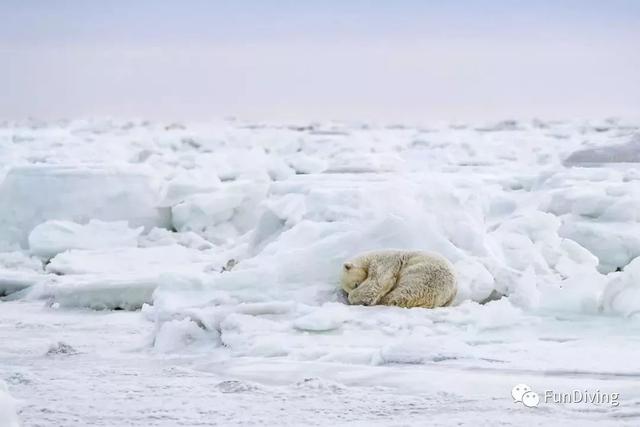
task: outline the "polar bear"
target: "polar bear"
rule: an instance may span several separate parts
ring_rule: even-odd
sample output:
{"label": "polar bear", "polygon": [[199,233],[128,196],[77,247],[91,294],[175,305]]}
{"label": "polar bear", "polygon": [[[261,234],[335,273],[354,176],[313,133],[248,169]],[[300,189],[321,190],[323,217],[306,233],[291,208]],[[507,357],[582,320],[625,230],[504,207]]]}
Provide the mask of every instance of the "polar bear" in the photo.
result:
{"label": "polar bear", "polygon": [[457,294],[456,276],[452,265],[442,256],[428,252],[393,250],[384,250],[365,253],[343,264],[341,279],[341,287],[347,293],[349,304],[370,305],[387,305],[403,307],[422,307],[429,308],[449,306]]}

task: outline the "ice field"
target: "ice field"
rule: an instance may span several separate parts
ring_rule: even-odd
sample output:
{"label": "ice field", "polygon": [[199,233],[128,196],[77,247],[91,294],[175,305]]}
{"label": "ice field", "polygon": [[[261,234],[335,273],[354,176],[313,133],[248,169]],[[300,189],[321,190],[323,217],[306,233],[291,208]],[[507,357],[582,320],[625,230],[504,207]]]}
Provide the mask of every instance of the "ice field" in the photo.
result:
{"label": "ice field", "polygon": [[[434,123],[422,126],[335,122],[280,124],[224,120],[207,123],[169,123],[96,119],[50,122],[33,120],[0,123],[0,427],[23,426],[328,425],[600,425],[640,425],[640,122],[622,119],[477,123]],[[455,266],[459,289],[454,306],[436,309],[348,306],[337,287],[342,262],[364,251],[385,248],[429,250],[445,255]],[[514,402],[510,391],[515,384],[526,384],[538,393],[584,391],[619,396],[619,404],[543,401],[533,409]]]}

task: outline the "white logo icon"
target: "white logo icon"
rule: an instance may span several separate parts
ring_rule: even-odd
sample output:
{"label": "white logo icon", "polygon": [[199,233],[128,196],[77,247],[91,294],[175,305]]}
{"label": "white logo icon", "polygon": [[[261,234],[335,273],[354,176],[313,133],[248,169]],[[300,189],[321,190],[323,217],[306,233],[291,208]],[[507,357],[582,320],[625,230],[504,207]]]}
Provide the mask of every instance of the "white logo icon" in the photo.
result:
{"label": "white logo icon", "polygon": [[539,397],[538,393],[537,393],[533,391],[527,391],[522,397],[522,402],[525,406],[530,408],[533,407],[537,407],[540,401],[540,397]]}
{"label": "white logo icon", "polygon": [[513,387],[511,393],[515,403],[521,402],[524,406],[529,407],[537,407],[540,401],[539,395],[535,392],[530,389],[532,388],[525,384],[518,384]]}
{"label": "white logo icon", "polygon": [[524,394],[530,391],[531,391],[531,389],[528,385],[524,384],[518,384],[512,388],[512,393],[511,393],[514,400],[514,403],[518,402],[522,402],[522,398]]}

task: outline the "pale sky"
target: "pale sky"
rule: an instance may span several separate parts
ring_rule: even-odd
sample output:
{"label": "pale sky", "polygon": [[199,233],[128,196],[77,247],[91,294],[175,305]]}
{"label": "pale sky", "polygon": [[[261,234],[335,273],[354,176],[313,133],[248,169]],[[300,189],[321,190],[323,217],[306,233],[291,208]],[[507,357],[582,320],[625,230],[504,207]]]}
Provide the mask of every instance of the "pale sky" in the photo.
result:
{"label": "pale sky", "polygon": [[581,117],[640,116],[640,0],[532,1],[505,0],[465,1],[353,1],[349,0],[297,1],[125,1],[1,0],[0,5],[0,118],[40,117],[45,118],[104,116],[199,120],[229,116],[263,120],[334,119],[370,119],[396,121],[458,120],[519,117],[564,118]]}

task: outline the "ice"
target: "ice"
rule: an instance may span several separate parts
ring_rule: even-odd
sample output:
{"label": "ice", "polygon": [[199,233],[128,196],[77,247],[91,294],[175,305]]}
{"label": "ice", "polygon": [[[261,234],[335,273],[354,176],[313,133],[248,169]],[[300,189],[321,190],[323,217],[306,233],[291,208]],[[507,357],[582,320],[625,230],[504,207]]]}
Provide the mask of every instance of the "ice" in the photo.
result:
{"label": "ice", "polygon": [[640,193],[640,187],[632,181],[626,180],[617,169],[604,169],[598,168],[580,169],[576,168],[556,175],[548,179],[544,185],[556,187],[542,201],[539,208],[557,216],[562,224],[559,230],[559,235],[580,244],[599,259],[598,269],[605,274],[624,267],[632,259],[640,254],[640,241],[636,238],[637,234]]}
{"label": "ice", "polygon": [[[534,125],[514,121],[478,127],[483,149],[464,140],[452,142],[442,127],[415,131],[408,127],[353,127],[343,124],[286,129],[266,126],[241,130],[225,124],[217,128],[196,128],[206,133],[199,135],[185,125],[163,128],[146,123],[139,130],[136,123],[120,128],[110,122],[100,122],[101,133],[115,128],[138,133],[157,133],[156,143],[135,144],[145,153],[136,162],[151,165],[165,181],[163,205],[171,208],[174,233],[158,228],[138,237],[138,248],[128,239],[130,250],[110,251],[94,231],[88,231],[85,244],[65,245],[50,251],[37,247],[37,239],[61,240],[44,223],[32,233],[32,251],[46,257],[71,249],[53,258],[46,272],[67,275],[165,273],[179,271],[215,271],[230,258],[241,259],[240,267],[229,276],[208,279],[212,287],[222,286],[232,299],[262,301],[277,295],[319,305],[332,294],[336,266],[346,257],[365,250],[387,247],[425,249],[442,253],[456,264],[460,281],[459,301],[483,301],[493,295],[507,294],[518,306],[534,308],[547,303],[558,288],[554,282],[593,275],[594,254],[598,256],[602,272],[625,266],[635,254],[634,243],[626,241],[603,256],[577,228],[582,224],[577,218],[629,224],[637,219],[633,214],[638,191],[616,171],[548,169],[541,173],[507,170],[491,175],[481,169],[496,163],[491,150],[505,150],[496,157],[505,164],[563,155],[550,146],[536,145],[537,158],[527,157],[525,151],[506,148],[503,142],[519,131],[528,143],[536,146],[535,131],[557,128],[557,132],[571,132],[570,123]],[[178,251],[166,258],[155,248],[177,246],[196,251],[212,251],[209,262]],[[277,284],[272,290],[254,289],[244,281],[253,273]],[[96,123],[84,123],[74,133],[95,132]],[[246,134],[263,141],[264,149],[243,141]],[[474,135],[473,128],[457,127],[458,135]],[[537,199],[543,212],[530,209]],[[418,158],[431,166],[424,172]],[[347,139],[357,149],[348,149],[344,144]],[[305,289],[298,284],[303,280],[311,285]],[[598,294],[597,287],[587,293]],[[585,181],[599,185],[584,186]]]}
{"label": "ice", "polygon": [[605,273],[611,272],[624,267],[634,258],[640,256],[640,222],[615,222],[609,223],[585,221],[567,221],[559,230],[562,236],[573,240],[588,250],[599,259],[599,270]]}
{"label": "ice", "polygon": [[223,186],[211,193],[193,195],[172,207],[172,222],[175,230],[183,232],[194,232],[217,244],[223,244],[244,234],[253,228],[258,219],[259,213],[258,206],[264,198],[268,187],[266,183],[258,183],[247,181],[234,181]]}
{"label": "ice", "polygon": [[147,248],[120,248],[85,250],[71,250],[60,254],[53,258],[46,266],[47,271],[58,274],[83,274],[90,273],[97,274],[114,272],[123,273],[142,273],[179,271],[186,269],[192,271],[196,266],[203,270],[209,267],[216,268],[222,261],[209,252],[190,249],[180,245],[166,245]]}
{"label": "ice", "polygon": [[42,261],[23,252],[17,251],[0,253],[0,297],[5,296],[32,286],[40,281],[44,276],[44,270]]}
{"label": "ice", "polygon": [[571,213],[590,218],[597,218],[602,216],[607,208],[611,207],[611,201],[604,195],[602,189],[600,192],[596,189],[589,188],[581,191],[573,189],[562,190],[552,193],[550,202],[547,210],[555,215],[559,215]]}
{"label": "ice", "polygon": [[320,332],[321,331],[328,331],[339,328],[351,316],[346,308],[344,304],[334,303],[327,303],[317,310],[302,316],[294,320],[293,327],[300,330]]}
{"label": "ice", "polygon": [[634,136],[629,142],[599,147],[580,150],[573,153],[564,160],[567,165],[586,165],[608,163],[636,163],[640,162],[640,134]]}
{"label": "ice", "polygon": [[622,272],[613,276],[607,284],[600,301],[600,309],[606,313],[617,314],[627,317],[633,316],[637,318],[640,316],[640,256],[629,263]]}
{"label": "ice", "polygon": [[286,161],[296,174],[301,174],[320,173],[327,169],[326,161],[316,158],[310,156],[303,153],[296,153],[286,158]]}
{"label": "ice", "polygon": [[11,169],[0,185],[0,205],[4,206],[0,214],[0,248],[18,245],[26,249],[28,235],[37,225],[48,220],[62,220],[86,223],[93,219],[108,221],[126,220],[133,226],[167,226],[166,214],[158,206],[158,191],[154,189],[152,180],[148,173],[131,168],[96,166],[78,166],[44,165],[36,165],[15,167]]}
{"label": "ice", "polygon": [[459,261],[454,265],[458,282],[464,285],[459,287],[455,302],[468,300],[479,301],[483,301],[489,297],[495,290],[496,286],[494,277],[481,262],[469,259]]}
{"label": "ice", "polygon": [[138,237],[143,230],[143,226],[132,230],[126,221],[108,222],[96,220],[91,220],[86,224],[82,225],[73,222],[52,220],[38,225],[30,232],[28,240],[31,253],[45,259],[49,259],[60,253],[73,249],[97,249],[135,247],[138,245]]}
{"label": "ice", "polygon": [[80,307],[98,310],[112,309],[135,310],[141,308],[143,304],[151,301],[153,292],[158,285],[159,277],[152,275],[123,275],[85,274],[76,276],[50,277],[39,282],[26,293],[25,299],[47,299],[50,306],[67,308],[72,307]]}
{"label": "ice", "polygon": [[189,196],[202,193],[208,193],[216,190],[220,185],[220,180],[218,176],[204,171],[197,173],[193,171],[186,171],[178,174],[170,179],[165,186],[165,192],[162,205],[167,206],[173,206],[183,201]]}
{"label": "ice", "polygon": [[[0,262],[0,343],[0,365],[9,367],[4,379],[24,374],[33,380],[12,384],[12,394],[29,402],[21,413],[25,422],[57,425],[120,424],[130,422],[132,395],[142,424],[201,423],[203,415],[229,425],[274,420],[284,401],[293,425],[335,423],[390,424],[400,412],[410,422],[463,423],[511,410],[510,424],[611,424],[627,418],[637,425],[633,408],[640,400],[637,390],[640,264],[638,168],[632,164],[589,162],[588,168],[570,162],[574,154],[627,142],[638,125],[612,122],[506,120],[498,123],[413,126],[331,122],[280,124],[222,121],[203,124],[105,120],[77,120],[61,123],[8,123],[0,137],[18,141],[2,147],[0,199],[3,203]],[[452,306],[432,310],[349,306],[337,286],[342,262],[365,251],[390,248],[434,251],[447,257],[455,267],[460,290]],[[597,388],[625,393],[622,408],[575,409],[550,405],[528,413],[513,409],[509,390],[521,382],[535,389]],[[263,403],[268,416],[260,419],[240,416]]]}
{"label": "ice", "polygon": [[195,322],[189,319],[182,319],[180,320],[174,320],[162,323],[155,335],[153,344],[155,350],[161,353],[173,353],[181,351],[194,351],[194,345],[205,343],[203,350],[211,349],[206,344],[208,342],[216,344],[218,340],[216,331],[210,332],[206,331]]}
{"label": "ice", "polygon": [[23,272],[17,272],[5,269],[0,269],[0,297],[7,296],[35,285],[44,279],[44,275],[35,273]]}
{"label": "ice", "polygon": [[4,381],[0,380],[0,427],[19,427],[20,424],[16,410],[17,410],[16,400],[8,393],[8,387]]}
{"label": "ice", "polygon": [[0,252],[0,269],[11,271],[16,273],[20,272],[29,273],[41,273],[43,270],[43,264],[40,259],[22,251],[13,251],[9,252]]}
{"label": "ice", "polygon": [[[212,252],[210,248],[203,250],[186,247],[172,242],[164,245],[145,247],[122,247],[102,249],[74,249],[58,254],[48,262],[45,268],[46,275],[19,276],[10,282],[5,278],[7,289],[11,284],[19,290],[32,286],[25,295],[30,299],[48,299],[51,304],[56,304],[66,307],[87,307],[95,309],[111,309],[116,308],[128,310],[138,309],[145,303],[150,303],[155,289],[174,275],[190,275],[198,272],[219,273],[228,259],[226,253]],[[31,280],[20,287],[18,279]],[[0,285],[4,278],[0,273]]]}
{"label": "ice", "polygon": [[381,173],[399,171],[403,165],[403,159],[396,154],[388,153],[370,153],[366,154],[358,153],[344,153],[334,158],[328,168],[326,172],[335,173]]}
{"label": "ice", "polygon": [[144,247],[164,246],[178,244],[190,248],[200,250],[212,249],[215,245],[194,232],[172,232],[166,229],[160,228],[154,228],[146,234],[140,237],[138,242],[139,246]]}

